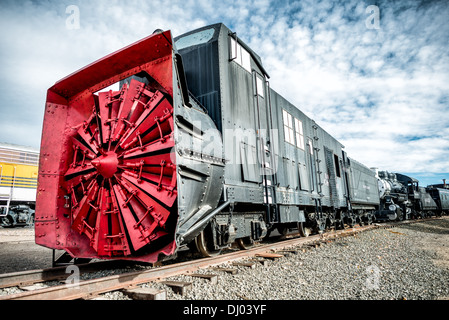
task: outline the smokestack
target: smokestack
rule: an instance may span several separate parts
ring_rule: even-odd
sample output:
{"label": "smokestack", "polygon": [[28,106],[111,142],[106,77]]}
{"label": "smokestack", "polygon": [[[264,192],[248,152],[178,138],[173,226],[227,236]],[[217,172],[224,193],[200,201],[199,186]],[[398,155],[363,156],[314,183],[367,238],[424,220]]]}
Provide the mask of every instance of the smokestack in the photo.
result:
{"label": "smokestack", "polygon": [[446,184],[446,179],[442,179],[443,181],[443,186],[445,189],[447,185]]}

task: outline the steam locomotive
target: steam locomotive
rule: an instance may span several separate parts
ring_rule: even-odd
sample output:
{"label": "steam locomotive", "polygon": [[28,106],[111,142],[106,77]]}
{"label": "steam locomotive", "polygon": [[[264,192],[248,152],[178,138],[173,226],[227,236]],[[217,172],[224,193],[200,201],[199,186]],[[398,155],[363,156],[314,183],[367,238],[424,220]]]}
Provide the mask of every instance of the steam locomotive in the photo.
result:
{"label": "steam locomotive", "polygon": [[35,227],[36,243],[54,249],[62,249],[77,258],[125,259],[153,262],[174,257],[180,248],[190,246],[206,256],[212,256],[235,243],[245,250],[275,230],[282,234],[295,227],[304,237],[313,232],[322,232],[328,225],[340,228],[357,223],[372,223],[377,217],[396,218],[390,211],[409,213],[418,209],[409,199],[410,193],[390,188],[383,198],[379,197],[378,178],[373,171],[347,155],[342,144],[269,86],[269,76],[257,54],[224,24],[214,24],[187,33],[173,39],[170,31],[157,30],[152,35],[101,59],[59,81],[48,90],[42,136],[37,193]]}
{"label": "steam locomotive", "polygon": [[424,187],[419,186],[419,180],[399,173],[390,173],[386,171],[378,171],[374,169],[378,179],[380,203],[379,209],[376,213],[376,221],[382,221],[391,220],[396,221],[429,217],[433,215],[439,216],[449,213],[449,187],[443,179],[443,184]]}

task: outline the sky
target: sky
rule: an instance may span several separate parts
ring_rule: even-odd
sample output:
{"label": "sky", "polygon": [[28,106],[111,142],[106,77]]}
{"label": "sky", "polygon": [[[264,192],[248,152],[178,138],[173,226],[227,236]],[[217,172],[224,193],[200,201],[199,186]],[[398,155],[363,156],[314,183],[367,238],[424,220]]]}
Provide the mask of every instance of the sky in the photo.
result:
{"label": "sky", "polygon": [[0,141],[39,148],[47,89],[60,79],[102,57],[149,35],[156,29],[171,30],[174,37],[206,25],[222,22],[232,30],[261,57],[264,67],[270,76],[270,86],[305,113],[343,144],[349,156],[370,167],[412,175],[424,185],[442,182],[443,178],[449,179],[449,3],[445,1],[316,1],[274,0],[232,1],[224,0],[58,1],[2,1],[0,3],[0,78]]}

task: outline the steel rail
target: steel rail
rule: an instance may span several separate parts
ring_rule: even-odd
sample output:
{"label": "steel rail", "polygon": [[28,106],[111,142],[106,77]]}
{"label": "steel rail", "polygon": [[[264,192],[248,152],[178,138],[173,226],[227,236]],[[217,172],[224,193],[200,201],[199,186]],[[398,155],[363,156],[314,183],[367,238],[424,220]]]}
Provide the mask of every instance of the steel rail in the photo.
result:
{"label": "steel rail", "polygon": [[[34,284],[41,282],[65,279],[69,276],[67,269],[67,267],[73,264],[68,264],[65,266],[61,266],[49,268],[22,271],[0,274],[0,289],[9,287]],[[104,270],[105,267],[112,268],[117,268],[130,263],[129,261],[121,260],[105,261],[100,261],[81,264],[75,264],[81,272],[92,272],[100,270]]]}
{"label": "steel rail", "polygon": [[59,285],[41,289],[13,294],[0,296],[0,300],[69,300],[87,298],[103,293],[122,289],[135,286],[146,282],[157,281],[172,276],[183,274],[219,264],[257,256],[259,254],[304,245],[331,240],[342,237],[355,235],[361,232],[381,228],[388,228],[410,223],[427,221],[423,219],[417,220],[405,221],[401,223],[376,224],[351,228],[342,230],[336,230],[316,235],[305,237],[289,239],[273,243],[265,244],[245,250],[223,254],[215,257],[205,258],[178,263],[141,271],[120,274],[94,279],[82,281],[76,283]]}
{"label": "steel rail", "polygon": [[[315,235],[305,238],[296,238],[270,244],[266,244],[246,250],[239,251],[220,255],[215,257],[183,262],[147,270],[109,276],[90,280],[82,281],[78,283],[59,285],[41,289],[8,295],[0,296],[0,300],[68,300],[86,298],[90,296],[120,289],[177,275],[226,262],[230,262],[253,256],[272,250],[278,250],[323,239],[323,235]],[[372,226],[358,228],[354,231],[342,230],[336,232],[339,234],[353,234],[360,231],[363,228],[374,228]]]}

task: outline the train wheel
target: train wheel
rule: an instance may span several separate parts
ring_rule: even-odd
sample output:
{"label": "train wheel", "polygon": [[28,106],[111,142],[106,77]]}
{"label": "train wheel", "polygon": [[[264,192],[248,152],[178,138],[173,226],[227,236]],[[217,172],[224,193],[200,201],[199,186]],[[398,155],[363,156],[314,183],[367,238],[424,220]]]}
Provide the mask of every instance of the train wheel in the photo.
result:
{"label": "train wheel", "polygon": [[374,214],[371,213],[367,214],[367,215],[365,223],[367,225],[371,225],[373,222],[373,215]]}
{"label": "train wheel", "polygon": [[329,212],[327,215],[327,225],[331,226],[335,226],[336,224],[337,219],[336,218],[336,213],[334,212]]}
{"label": "train wheel", "polygon": [[240,249],[245,250],[247,250],[252,248],[258,243],[250,238],[252,237],[246,237],[244,238],[240,238],[236,240],[236,243]]}
{"label": "train wheel", "polygon": [[12,217],[8,215],[9,216],[4,217],[0,222],[0,225],[5,228],[12,228],[16,225],[14,225],[14,221]]}
{"label": "train wheel", "polygon": [[323,233],[325,231],[326,227],[326,220],[328,220],[324,217],[321,217],[320,219],[318,216],[315,222],[315,231],[318,233]]}
{"label": "train wheel", "polygon": [[337,219],[336,222],[336,229],[339,230],[343,230],[347,227],[346,226],[344,222],[344,218],[340,218],[342,219]]}
{"label": "train wheel", "polygon": [[341,230],[345,229],[345,222],[344,224],[345,216],[345,212],[340,212],[336,218],[335,221],[335,229],[337,230]]}
{"label": "train wheel", "polygon": [[288,227],[287,227],[284,225],[279,225],[277,228],[277,230],[280,234],[282,236],[286,236],[288,233]]}
{"label": "train wheel", "polygon": [[354,218],[352,216],[348,216],[346,219],[346,224],[351,228],[353,228],[354,227],[356,222]]}
{"label": "train wheel", "polygon": [[404,220],[402,210],[398,209],[396,211],[397,217],[396,221],[402,221]]}
{"label": "train wheel", "polygon": [[24,226],[26,226],[33,227],[35,223],[35,216],[36,215],[32,214],[30,215],[28,220]]}
{"label": "train wheel", "polygon": [[195,243],[198,251],[205,257],[213,257],[218,255],[221,253],[221,249],[217,250],[213,248],[213,243],[211,243],[210,238],[206,235],[204,230],[200,232],[200,233],[195,239]]}
{"label": "train wheel", "polygon": [[298,229],[301,236],[302,237],[308,237],[311,233],[312,232],[311,228],[305,227],[305,223],[303,222],[299,222],[298,225]]}

